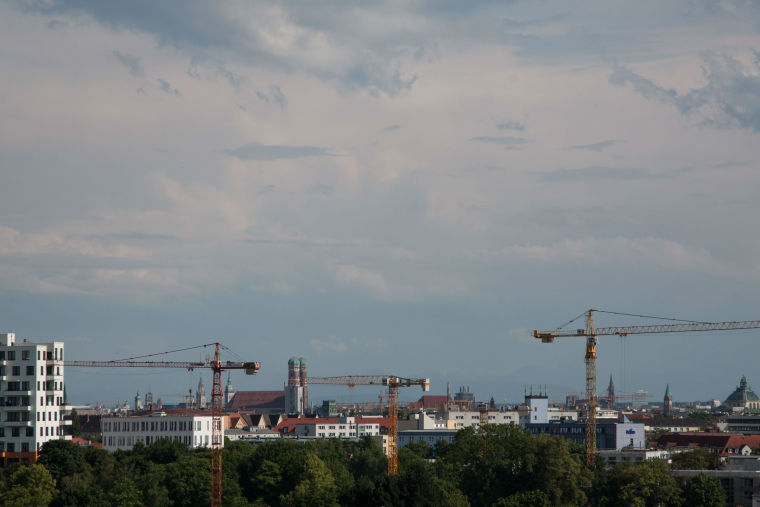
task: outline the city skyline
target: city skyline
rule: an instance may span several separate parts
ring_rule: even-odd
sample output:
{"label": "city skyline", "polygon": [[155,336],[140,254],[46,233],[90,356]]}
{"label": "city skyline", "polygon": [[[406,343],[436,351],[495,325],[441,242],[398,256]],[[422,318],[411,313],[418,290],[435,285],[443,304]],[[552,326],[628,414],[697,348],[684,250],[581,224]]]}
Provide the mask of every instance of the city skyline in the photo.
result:
{"label": "city skyline", "polygon": [[[237,390],[280,389],[289,356],[307,357],[310,375],[385,374],[432,378],[431,393],[445,393],[445,384],[468,385],[484,396],[520,400],[524,384],[547,384],[550,396],[584,392],[583,339],[569,338],[545,345],[531,336],[533,329],[552,329],[589,308],[699,321],[760,319],[760,248],[753,217],[760,215],[760,142],[760,6],[742,2],[615,3],[443,2],[325,3],[319,6],[272,2],[186,2],[174,4],[0,0],[0,263],[0,329],[32,342],[63,341],[70,359],[108,360],[221,341],[241,359],[263,363],[256,377],[232,376]],[[760,384],[754,358],[760,339],[759,331],[599,338],[598,390],[601,394],[612,371],[618,391],[646,390],[658,400],[668,383],[676,400],[724,399],[743,375]],[[67,369],[67,392],[72,401],[116,400],[124,385],[163,385],[170,394],[188,389],[182,372],[82,371]],[[598,326],[652,323],[623,316],[599,316]]]}

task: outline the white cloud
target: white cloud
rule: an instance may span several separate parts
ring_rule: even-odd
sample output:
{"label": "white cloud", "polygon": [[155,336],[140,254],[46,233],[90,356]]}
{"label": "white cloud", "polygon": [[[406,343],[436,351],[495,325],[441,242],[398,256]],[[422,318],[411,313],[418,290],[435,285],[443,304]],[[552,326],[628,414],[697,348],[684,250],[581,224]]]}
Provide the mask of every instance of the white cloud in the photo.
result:
{"label": "white cloud", "polygon": [[[688,247],[672,240],[653,237],[629,238],[625,237],[603,238],[586,237],[579,239],[569,239],[550,244],[531,244],[515,245],[504,249],[499,253],[507,259],[526,260],[541,263],[566,264],[579,262],[591,266],[601,266],[627,268],[662,269],[681,271],[696,271],[708,274],[725,275],[749,274],[738,266],[733,266],[715,259],[707,250],[697,247]],[[760,274],[759,267],[755,266],[750,270],[753,275]]]}

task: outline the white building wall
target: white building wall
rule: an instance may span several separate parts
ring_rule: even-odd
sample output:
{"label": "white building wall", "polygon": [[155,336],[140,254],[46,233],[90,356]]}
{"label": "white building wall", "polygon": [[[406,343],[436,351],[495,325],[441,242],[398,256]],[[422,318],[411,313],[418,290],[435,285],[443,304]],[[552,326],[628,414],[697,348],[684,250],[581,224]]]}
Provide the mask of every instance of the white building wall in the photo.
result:
{"label": "white building wall", "polygon": [[480,426],[482,422],[487,421],[487,424],[517,424],[519,419],[517,412],[507,411],[502,412],[494,410],[483,414],[484,419],[481,421],[481,413],[477,411],[449,411],[444,413],[444,417],[446,421],[446,428],[457,430],[472,426]]}
{"label": "white building wall", "polygon": [[63,342],[34,343],[25,341],[17,342],[14,333],[0,333],[0,451],[11,452],[34,452],[39,450],[46,441],[71,437],[64,436],[64,426],[69,425],[69,421],[63,421],[64,401],[64,346]]}
{"label": "white building wall", "polygon": [[366,436],[375,436],[380,434],[380,423],[362,421],[357,423],[354,417],[341,418],[338,422],[312,422],[304,424],[295,424],[294,433],[299,436],[311,436],[323,438],[360,438]]}
{"label": "white building wall", "polygon": [[165,438],[183,443],[191,448],[210,447],[212,435],[212,415],[173,415],[162,412],[155,412],[149,415],[137,416],[113,417],[103,417],[101,421],[103,437],[103,448],[109,451],[132,449],[138,442],[148,445]]}

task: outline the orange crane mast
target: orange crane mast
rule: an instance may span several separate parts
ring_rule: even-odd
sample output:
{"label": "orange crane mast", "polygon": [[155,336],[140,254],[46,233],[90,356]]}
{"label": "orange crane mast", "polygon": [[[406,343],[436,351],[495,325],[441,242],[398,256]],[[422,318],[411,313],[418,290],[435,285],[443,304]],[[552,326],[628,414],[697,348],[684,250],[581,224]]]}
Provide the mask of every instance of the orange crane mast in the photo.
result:
{"label": "orange crane mast", "polygon": [[395,476],[398,472],[398,387],[421,386],[424,392],[429,391],[430,379],[426,378],[413,379],[388,375],[390,376],[346,376],[324,377],[307,377],[307,384],[314,384],[345,385],[352,387],[359,385],[379,385],[388,387],[388,415],[390,422],[388,433],[388,474]]}
{"label": "orange crane mast", "polygon": [[[64,361],[64,366],[81,367],[125,367],[182,368],[190,371],[201,368],[212,369],[213,377],[211,397],[212,413],[211,477],[211,506],[216,507],[222,505],[222,455],[224,432],[222,425],[222,404],[223,396],[221,376],[223,371],[230,370],[244,370],[247,375],[255,375],[261,367],[261,362],[235,362],[229,361],[221,362],[220,350],[228,348],[217,342],[198,346],[121,360],[101,361]],[[207,357],[205,361],[194,362],[172,361],[135,361],[135,359],[200,348],[210,347],[214,347],[214,358]]]}
{"label": "orange crane mast", "polygon": [[[677,332],[687,332],[755,329],[760,328],[760,320],[748,321],[704,322],[686,321],[676,324],[622,326],[595,328],[594,323],[594,312],[616,314],[620,313],[590,309],[584,313],[586,320],[585,329],[578,329],[574,331],[553,330],[547,331],[534,330],[533,334],[534,338],[541,339],[542,343],[553,343],[555,338],[566,337],[586,337],[585,363],[586,367],[586,400],[585,411],[586,425],[585,429],[586,437],[586,462],[591,465],[595,459],[597,447],[596,430],[596,413],[597,401],[596,382],[597,336],[616,335],[622,337],[626,337],[631,334],[653,334]],[[622,314],[631,316],[644,317],[639,315]]]}

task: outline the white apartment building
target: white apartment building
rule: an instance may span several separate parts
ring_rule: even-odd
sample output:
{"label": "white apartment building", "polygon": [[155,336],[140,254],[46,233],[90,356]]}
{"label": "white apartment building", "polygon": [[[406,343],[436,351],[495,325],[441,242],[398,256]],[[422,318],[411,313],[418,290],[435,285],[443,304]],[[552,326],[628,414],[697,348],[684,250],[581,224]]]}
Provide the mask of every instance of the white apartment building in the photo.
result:
{"label": "white apartment building", "polygon": [[146,414],[127,416],[115,416],[103,417],[101,421],[103,440],[103,448],[108,451],[125,450],[131,449],[139,442],[148,445],[165,438],[183,443],[190,448],[211,447],[212,431],[212,414],[208,411],[199,411],[179,410],[177,411],[157,411]]}
{"label": "white apartment building", "polygon": [[[506,411],[490,410],[481,412],[479,411],[459,411],[451,410],[443,413],[446,423],[445,428],[457,430],[472,426],[476,427],[487,424],[517,424],[519,421],[518,413],[513,411]],[[429,429],[429,426],[423,426],[418,429]]]}
{"label": "white apartment building", "polygon": [[69,438],[65,435],[64,426],[71,425],[70,421],[64,421],[64,342],[31,343],[25,340],[17,343],[15,333],[0,333],[0,453],[5,464],[11,461],[35,461],[39,450],[45,442],[56,439]]}
{"label": "white apartment building", "polygon": [[212,417],[209,411],[188,410],[166,411],[162,410],[140,415],[103,417],[100,422],[103,433],[103,449],[110,451],[132,449],[137,442],[149,445],[163,438],[167,438],[176,442],[181,442],[192,449],[199,447],[211,447],[211,425]]}
{"label": "white apartment building", "polygon": [[295,425],[294,434],[298,436],[308,436],[326,438],[361,438],[367,436],[375,436],[380,434],[380,421],[376,418],[363,418],[347,417],[342,416],[339,418],[321,418],[311,419]]}

